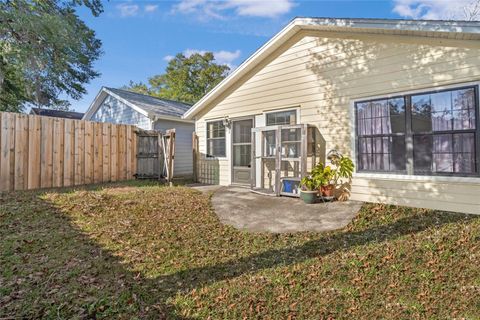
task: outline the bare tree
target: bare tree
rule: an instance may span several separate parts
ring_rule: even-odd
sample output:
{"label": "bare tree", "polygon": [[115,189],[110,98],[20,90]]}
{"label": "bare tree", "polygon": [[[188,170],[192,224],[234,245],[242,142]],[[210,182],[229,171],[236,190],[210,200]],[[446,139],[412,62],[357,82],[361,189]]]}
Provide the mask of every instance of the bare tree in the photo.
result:
{"label": "bare tree", "polygon": [[464,19],[468,21],[475,21],[480,19],[480,0],[473,0],[473,1],[466,5],[462,8]]}

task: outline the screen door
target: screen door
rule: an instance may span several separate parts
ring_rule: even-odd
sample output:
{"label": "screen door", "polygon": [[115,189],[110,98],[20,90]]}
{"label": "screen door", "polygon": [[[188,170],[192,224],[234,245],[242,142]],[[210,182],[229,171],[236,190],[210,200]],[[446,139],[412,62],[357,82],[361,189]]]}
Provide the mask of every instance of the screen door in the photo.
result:
{"label": "screen door", "polygon": [[239,184],[250,185],[251,181],[251,149],[252,145],[251,138],[251,130],[253,127],[253,119],[247,119],[243,120],[232,121],[232,182],[235,184]]}

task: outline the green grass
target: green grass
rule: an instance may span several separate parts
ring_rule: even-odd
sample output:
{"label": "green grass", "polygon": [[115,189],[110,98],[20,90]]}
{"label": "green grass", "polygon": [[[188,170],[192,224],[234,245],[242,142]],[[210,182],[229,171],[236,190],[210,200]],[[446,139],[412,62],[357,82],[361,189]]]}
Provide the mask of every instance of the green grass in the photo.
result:
{"label": "green grass", "polygon": [[336,318],[432,319],[455,318],[480,319],[480,219],[474,216],[372,204],[364,205],[358,217],[344,229],[327,233],[270,234],[242,232],[219,223],[211,208],[209,196],[184,187],[162,187],[154,183],[134,182],[67,191],[21,192],[0,194],[0,318],[154,318],[242,318],[277,319]]}

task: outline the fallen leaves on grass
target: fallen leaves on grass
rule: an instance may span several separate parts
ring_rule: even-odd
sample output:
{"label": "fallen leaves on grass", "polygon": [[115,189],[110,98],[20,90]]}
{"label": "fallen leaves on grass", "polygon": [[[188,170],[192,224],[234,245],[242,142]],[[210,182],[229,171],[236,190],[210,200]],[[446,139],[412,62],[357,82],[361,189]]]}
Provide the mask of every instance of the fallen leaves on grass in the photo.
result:
{"label": "fallen leaves on grass", "polygon": [[209,196],[184,187],[167,188],[146,183],[147,185],[118,185],[67,192],[25,192],[0,194],[0,317],[87,318],[177,318],[181,317],[214,319],[235,318],[293,319],[312,318],[465,318],[477,316],[480,308],[480,244],[480,220],[473,216],[383,205],[366,204],[357,217],[343,230],[326,233],[268,234],[243,232],[221,224],[211,209]]}

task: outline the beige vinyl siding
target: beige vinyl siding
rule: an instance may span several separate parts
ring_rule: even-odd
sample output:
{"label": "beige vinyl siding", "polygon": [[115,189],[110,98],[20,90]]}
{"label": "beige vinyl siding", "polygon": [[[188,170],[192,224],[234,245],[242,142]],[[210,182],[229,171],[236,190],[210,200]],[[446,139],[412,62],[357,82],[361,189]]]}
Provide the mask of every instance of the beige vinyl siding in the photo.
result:
{"label": "beige vinyl siding", "polygon": [[[205,120],[220,119],[227,115],[231,118],[258,115],[270,110],[300,106],[300,122],[316,125],[326,143],[326,151],[335,148],[354,157],[352,139],[354,124],[352,117],[352,102],[357,99],[405,92],[476,81],[480,81],[480,43],[476,41],[425,38],[419,37],[301,31],[279,48],[268,60],[261,63],[217,99],[197,116],[196,131],[199,136],[200,152],[205,152]],[[407,184],[410,189],[404,190],[397,187],[399,182],[389,179],[369,178],[354,178],[352,190],[352,199],[403,204],[422,207],[480,213],[480,178],[469,184],[458,183],[447,195],[441,191],[447,183],[411,181]],[[230,154],[227,149],[227,159],[218,159],[219,184],[230,184]],[[469,192],[472,188],[477,192],[475,197]],[[428,189],[417,192],[408,190],[420,190],[428,185]]]}

